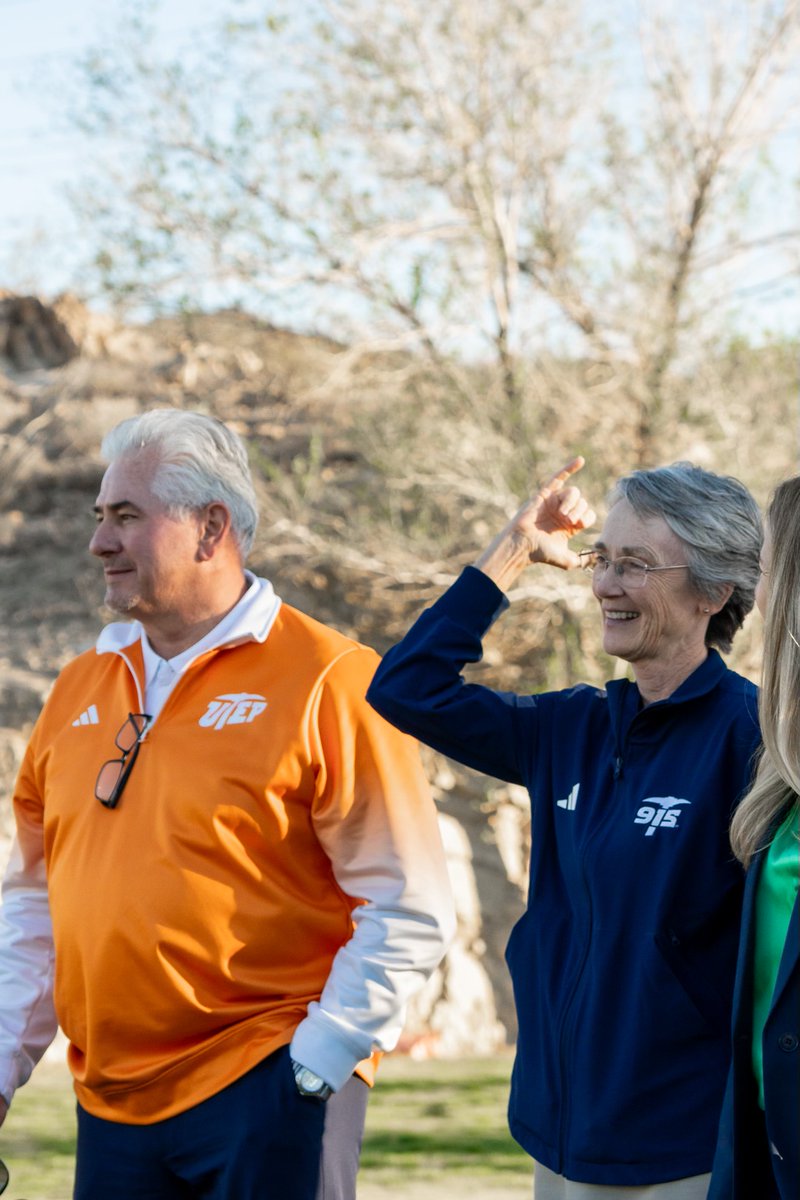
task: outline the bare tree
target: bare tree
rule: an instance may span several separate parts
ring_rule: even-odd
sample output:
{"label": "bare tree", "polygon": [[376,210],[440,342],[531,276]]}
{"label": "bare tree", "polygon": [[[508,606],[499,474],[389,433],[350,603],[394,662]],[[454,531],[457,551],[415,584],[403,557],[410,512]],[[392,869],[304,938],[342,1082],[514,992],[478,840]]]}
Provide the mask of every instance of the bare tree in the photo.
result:
{"label": "bare tree", "polygon": [[[748,248],[741,229],[774,133],[800,103],[790,64],[800,42],[800,0],[728,0],[709,0],[680,17],[662,0],[642,12],[639,32],[593,21],[582,0],[396,0],[314,0],[285,7],[231,2],[231,22],[178,60],[163,61],[146,8],[115,47],[85,62],[83,124],[108,138],[126,137],[124,152],[80,198],[100,247],[96,260],[104,286],[118,297],[140,302],[240,303],[265,310],[278,297],[284,319],[323,328],[360,353],[367,328],[371,348],[423,350],[469,412],[496,422],[535,459],[538,422],[525,364],[545,350],[598,363],[623,389],[636,453],[643,462],[660,452],[666,386],[671,371],[732,309],[720,290],[723,268]],[[491,377],[464,369],[470,359],[493,363]],[[796,245],[798,224],[780,234]]]}
{"label": "bare tree", "polygon": [[[598,499],[619,470],[667,453],[734,470],[753,483],[756,447],[761,495],[787,466],[784,427],[795,402],[794,351],[778,346],[770,363],[753,352],[716,358],[714,340],[733,311],[727,272],[748,254],[747,215],[771,182],[784,180],[795,165],[766,159],[775,132],[797,107],[797,78],[790,69],[798,38],[798,0],[700,0],[681,14],[666,0],[642,10],[639,28],[625,30],[615,3],[604,4],[605,25],[582,0],[285,0],[231,0],[228,25],[202,33],[178,55],[163,52],[151,5],[82,66],[77,117],[98,140],[98,173],[76,198],[97,247],[94,278],[122,305],[194,309],[168,363],[141,373],[141,404],[180,402],[187,391],[248,432],[263,485],[264,538],[255,567],[279,576],[300,603],[383,649],[515,510],[519,493],[568,448],[586,453],[588,489]],[[520,692],[561,686],[581,676],[599,683],[613,669],[600,652],[587,580],[556,571],[517,588],[511,614],[492,630],[477,677]],[[524,881],[524,799],[435,761],[430,771],[443,807],[465,828],[484,912],[467,954],[480,959],[479,940],[487,941],[498,1012],[511,1021],[500,948]],[[336,342],[303,342],[303,386],[293,368],[280,370],[279,334],[261,330],[246,378],[201,371],[199,347],[223,338],[232,365],[245,341],[246,321],[196,313],[228,303],[259,311],[283,326],[326,331]],[[517,867],[501,864],[502,825],[516,830]],[[768,232],[777,245],[799,249],[797,221]],[[744,649],[751,668],[758,650],[752,637]]]}

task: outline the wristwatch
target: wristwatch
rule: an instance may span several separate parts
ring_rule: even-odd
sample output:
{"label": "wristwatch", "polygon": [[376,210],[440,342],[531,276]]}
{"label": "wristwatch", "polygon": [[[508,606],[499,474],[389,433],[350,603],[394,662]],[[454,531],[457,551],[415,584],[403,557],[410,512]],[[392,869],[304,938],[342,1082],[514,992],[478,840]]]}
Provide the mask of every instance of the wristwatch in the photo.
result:
{"label": "wristwatch", "polygon": [[322,1101],[326,1100],[333,1094],[333,1089],[319,1076],[308,1068],[291,1059],[297,1089],[300,1095]]}

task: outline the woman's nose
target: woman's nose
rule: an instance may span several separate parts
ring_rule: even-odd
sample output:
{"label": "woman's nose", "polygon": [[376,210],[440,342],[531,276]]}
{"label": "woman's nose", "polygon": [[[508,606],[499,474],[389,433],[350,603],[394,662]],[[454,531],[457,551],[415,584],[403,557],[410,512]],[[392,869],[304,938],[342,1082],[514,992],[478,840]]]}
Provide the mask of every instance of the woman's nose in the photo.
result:
{"label": "woman's nose", "polygon": [[620,578],[613,566],[609,564],[603,569],[596,569],[593,574],[592,580],[593,592],[597,597],[618,596],[624,593]]}

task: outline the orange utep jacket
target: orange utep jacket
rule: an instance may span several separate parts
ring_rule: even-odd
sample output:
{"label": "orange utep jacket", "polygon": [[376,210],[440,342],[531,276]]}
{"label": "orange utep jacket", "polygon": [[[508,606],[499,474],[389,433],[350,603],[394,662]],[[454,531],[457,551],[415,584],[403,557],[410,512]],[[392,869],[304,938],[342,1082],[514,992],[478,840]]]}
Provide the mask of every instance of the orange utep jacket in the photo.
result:
{"label": "orange utep jacket", "polygon": [[[108,626],[98,645],[114,649],[81,655],[62,672],[35,727],[14,796],[20,851],[10,873],[10,894],[35,882],[44,855],[55,951],[54,1008],[70,1043],[69,1059],[79,1100],[90,1113],[112,1120],[146,1124],[181,1111],[214,1094],[292,1038],[294,1055],[338,1088],[374,1049],[392,1049],[401,1030],[405,1001],[439,963],[453,927],[452,904],[436,818],[414,743],[384,722],[363,699],[378,659],[375,653],[283,604],[264,638],[232,635],[227,644],[200,655],[181,676],[146,735],[118,808],[108,811],[93,795],[100,764],[119,755],[113,739],[129,713],[142,711],[143,675],[139,625]],[[0,1035],[0,1092],[23,1083],[31,1066],[4,1071]]]}

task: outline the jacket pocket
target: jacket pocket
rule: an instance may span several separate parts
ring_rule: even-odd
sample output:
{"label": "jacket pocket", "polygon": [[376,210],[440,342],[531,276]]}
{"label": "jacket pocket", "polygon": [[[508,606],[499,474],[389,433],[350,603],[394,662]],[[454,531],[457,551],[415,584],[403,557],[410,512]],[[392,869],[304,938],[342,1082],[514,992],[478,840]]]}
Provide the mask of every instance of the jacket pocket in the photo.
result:
{"label": "jacket pocket", "polygon": [[736,929],[732,928],[714,938],[709,938],[703,928],[693,929],[689,926],[671,925],[655,934],[655,943],[672,974],[696,1009],[715,1034],[728,1031],[730,1026],[738,938]]}

